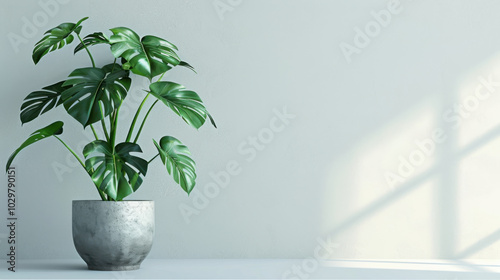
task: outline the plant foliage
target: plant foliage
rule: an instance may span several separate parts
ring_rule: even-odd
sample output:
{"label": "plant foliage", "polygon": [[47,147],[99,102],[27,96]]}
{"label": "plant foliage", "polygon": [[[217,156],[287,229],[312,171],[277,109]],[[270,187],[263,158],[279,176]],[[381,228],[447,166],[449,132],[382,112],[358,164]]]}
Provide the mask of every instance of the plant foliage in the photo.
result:
{"label": "plant foliage", "polygon": [[[143,158],[142,150],[137,141],[153,107],[160,101],[191,126],[198,129],[209,119],[215,128],[215,123],[198,94],[177,83],[161,80],[168,71],[178,66],[185,67],[195,72],[194,68],[177,55],[178,48],[167,40],[151,35],[141,37],[131,29],[124,27],[112,28],[109,36],[101,32],[94,32],[81,39],[82,23],[87,17],[75,23],[63,23],[47,31],[42,39],[35,44],[32,56],[35,65],[49,53],[71,44],[77,38],[78,44],[74,49],[74,55],[85,49],[90,59],[92,66],[76,68],[64,80],[29,93],[22,103],[20,116],[22,124],[29,122],[61,105],[69,115],[85,128],[90,126],[95,139],[86,145],[82,152],[84,159],[58,136],[63,132],[63,122],[57,121],[36,131],[12,153],[7,162],[6,171],[10,167],[14,159],[21,150],[45,138],[57,138],[75,157],[92,180],[102,200],[120,201],[139,189],[147,173],[148,166],[159,156],[167,172],[184,191],[189,194],[195,186],[196,174],[195,163],[191,156],[188,148],[177,139],[171,136],[164,136],[157,142],[153,139],[157,152],[149,161]],[[120,108],[127,97],[133,78],[132,74],[147,78],[150,84],[129,126],[126,138],[122,142],[117,142],[117,134]],[[96,65],[89,48],[96,45],[107,45],[110,50],[110,59],[100,67]],[[145,114],[140,113],[151,95],[156,99]],[[136,127],[138,119],[142,118],[140,128]]]}

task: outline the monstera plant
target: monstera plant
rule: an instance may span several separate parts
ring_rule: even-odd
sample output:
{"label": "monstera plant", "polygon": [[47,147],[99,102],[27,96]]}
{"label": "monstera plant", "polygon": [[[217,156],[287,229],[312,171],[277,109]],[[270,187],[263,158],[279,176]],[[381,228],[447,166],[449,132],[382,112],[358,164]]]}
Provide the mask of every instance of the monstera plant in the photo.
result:
{"label": "monstera plant", "polygon": [[[162,80],[167,72],[178,66],[182,66],[194,71],[192,66],[178,57],[176,46],[164,39],[150,35],[141,38],[137,33],[126,27],[112,28],[109,36],[101,32],[93,33],[81,38],[82,22],[88,18],[84,18],[76,23],[64,23],[47,31],[42,39],[36,44],[32,54],[33,61],[36,65],[43,57],[76,41],[75,54],[84,50],[90,58],[91,66],[74,69],[66,79],[42,88],[27,95],[22,104],[20,117],[23,124],[30,122],[39,116],[59,107],[61,107],[84,128],[90,127],[95,139],[84,147],[82,152],[83,158],[60,137],[63,131],[63,122],[57,121],[34,132],[8,159],[7,170],[19,152],[30,145],[47,138],[57,139],[77,159],[81,166],[91,178],[102,200],[109,201],[120,201],[134,192],[140,187],[147,172],[149,164],[159,156],[167,171],[188,195],[195,185],[196,174],[194,162],[187,147],[174,137],[166,136],[152,141],[158,152],[148,160],[144,158],[138,141],[150,113],[158,103],[172,111],[192,127],[198,129],[209,119],[212,124],[216,126],[198,94],[177,83]],[[122,140],[117,139],[117,134],[120,109],[131,87],[132,77],[137,79],[139,75],[149,80],[149,88],[145,90],[144,97],[131,121],[126,138]],[[89,48],[96,45],[108,45],[111,51],[110,60],[100,64],[96,64]],[[149,108],[144,114],[143,107],[149,104]],[[145,101],[155,99],[152,104]]]}

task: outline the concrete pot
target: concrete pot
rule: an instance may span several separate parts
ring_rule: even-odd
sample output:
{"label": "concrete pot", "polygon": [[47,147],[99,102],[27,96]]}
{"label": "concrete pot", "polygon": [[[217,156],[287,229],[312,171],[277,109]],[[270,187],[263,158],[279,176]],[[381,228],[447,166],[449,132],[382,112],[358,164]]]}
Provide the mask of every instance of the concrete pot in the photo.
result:
{"label": "concrete pot", "polygon": [[74,200],[72,206],[72,228],[74,245],[78,253],[87,264],[90,270],[104,270],[108,271],[125,270],[134,270],[139,269],[142,262],[151,250],[155,230],[154,215],[154,201],[118,201]]}

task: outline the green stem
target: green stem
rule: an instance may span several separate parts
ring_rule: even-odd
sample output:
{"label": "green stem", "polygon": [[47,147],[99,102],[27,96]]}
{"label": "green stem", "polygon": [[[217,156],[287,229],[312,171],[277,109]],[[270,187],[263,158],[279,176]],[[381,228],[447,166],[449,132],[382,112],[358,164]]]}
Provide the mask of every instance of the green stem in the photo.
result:
{"label": "green stem", "polygon": [[115,58],[113,63],[113,67],[112,68],[111,73],[113,73],[115,67],[116,61],[118,59]]}
{"label": "green stem", "polygon": [[164,72],[159,78],[157,81],[158,82],[162,79],[166,72]]}
{"label": "green stem", "polygon": [[151,160],[148,161],[148,165],[150,163],[160,155],[159,152],[158,154],[154,156]]}
{"label": "green stem", "polygon": [[109,143],[110,138],[109,140],[109,133],[108,133],[105,121],[105,118],[103,112],[101,103],[99,101],[99,105],[101,116],[101,123],[104,133],[106,139]]}
{"label": "green stem", "polygon": [[157,103],[160,100],[156,100],[151,106],[145,116],[138,131],[133,143],[135,143],[137,142],[140,135],[147,119],[150,113],[153,108]]}
{"label": "green stem", "polygon": [[78,161],[83,168],[84,168],[87,173],[88,173],[88,172],[85,166],[82,161],[74,151],[60,138],[58,136],[54,135],[54,137],[60,141],[73,155]]}
{"label": "green stem", "polygon": [[[148,93],[143,100],[137,110],[135,114],[132,122],[127,135],[126,142],[129,142],[132,136],[133,131],[138,118],[143,106],[148,98],[150,96],[151,92],[148,92]],[[165,71],[159,78],[157,81],[157,82],[161,80],[167,71]],[[136,137],[136,140],[133,142],[137,141],[138,135],[141,133],[139,132]],[[141,127],[142,129],[142,124]]]}
{"label": "green stem", "polygon": [[110,143],[114,150],[114,145],[116,134],[116,121],[115,123],[116,117],[115,118],[116,113],[115,114],[116,110],[112,113],[110,117]]}
{"label": "green stem", "polygon": [[[110,116],[110,130],[111,128],[110,135],[110,140],[109,142],[112,147],[112,151],[113,155],[114,158],[115,150],[116,133],[117,131],[118,119],[119,111],[121,107],[121,105],[116,109],[115,109],[113,113]],[[109,195],[107,199],[108,201],[112,201],[113,200]],[[116,169],[116,164],[115,167]]]}
{"label": "green stem", "polygon": [[135,114],[129,130],[127,135],[126,142],[129,142],[132,136],[133,130],[135,126],[137,120],[139,116],[141,110],[150,94],[150,92],[148,92],[148,93],[143,100],[137,110]]}
{"label": "green stem", "polygon": [[94,135],[97,141],[98,140],[99,140],[98,136],[93,125],[91,124],[90,126]]}
{"label": "green stem", "polygon": [[[60,141],[72,154],[78,161],[87,174],[90,176],[92,175],[86,168],[83,162],[82,161],[74,151],[60,138],[58,136],[54,135],[54,137]],[[97,189],[102,200],[106,200],[106,198],[103,192],[96,186]]]}
{"label": "green stem", "polygon": [[109,143],[110,138],[109,140],[109,135],[107,130],[104,118],[102,120],[101,118],[101,123],[105,136],[106,139]]}
{"label": "green stem", "polygon": [[114,152],[116,136],[118,120],[119,111],[121,107],[121,103],[120,106],[114,111],[112,115],[113,115],[111,122],[111,127],[110,142],[112,147]]}
{"label": "green stem", "polygon": [[96,68],[94,60],[89,50],[86,45],[83,41],[79,34],[77,34],[77,36],[82,44],[86,50],[89,56],[92,63],[92,65],[95,69],[95,66]]}

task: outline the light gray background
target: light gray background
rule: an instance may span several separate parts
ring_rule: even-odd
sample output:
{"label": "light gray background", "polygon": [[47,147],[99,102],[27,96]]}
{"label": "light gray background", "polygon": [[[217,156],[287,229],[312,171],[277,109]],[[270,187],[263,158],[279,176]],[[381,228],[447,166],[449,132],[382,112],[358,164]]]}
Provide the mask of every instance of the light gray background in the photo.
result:
{"label": "light gray background", "polygon": [[[91,17],[83,25],[82,35],[119,26],[130,27],[141,35],[151,34],[168,39],[179,47],[181,57],[197,68],[197,76],[185,69],[174,70],[167,77],[199,92],[218,123],[218,129],[205,126],[198,131],[189,127],[170,111],[155,108],[140,142],[148,156],[155,155],[151,139],[173,134],[189,146],[198,165],[198,190],[203,191],[213,180],[210,174],[225,170],[228,163],[237,162],[241,172],[231,176],[229,184],[202,209],[195,208],[200,196],[195,192],[189,197],[177,187],[158,162],[152,167],[142,187],[128,199],[155,199],[157,235],[150,258],[304,258],[312,256],[319,239],[330,239],[333,249],[332,258],[498,258],[500,254],[499,234],[500,208],[500,149],[498,135],[500,101],[493,85],[492,94],[463,116],[459,126],[441,116],[473,94],[482,78],[500,81],[499,61],[500,31],[500,1],[402,1],[388,23],[374,30],[368,43],[347,59],[341,49],[342,43],[355,46],[356,28],[364,29],[374,23],[373,12],[386,11],[389,1],[235,1],[126,1],[2,1],[0,15],[2,91],[0,95],[1,167],[16,147],[33,131],[57,119],[66,121],[64,139],[76,146],[89,135],[60,108],[20,127],[19,108],[27,93],[65,78],[74,68],[90,66],[84,51],[74,56],[70,47],[48,55],[35,67],[31,59],[32,47],[46,30],[63,22],[75,22],[85,16]],[[18,173],[18,254],[20,258],[78,258],[71,239],[71,201],[75,199],[99,199],[91,182],[79,167],[69,167],[64,174],[56,173],[54,166],[71,166],[67,151],[54,139],[39,143],[20,154],[15,163]],[[430,137],[435,129],[442,129],[447,137],[401,182],[387,184],[387,171],[397,175],[401,161],[419,149],[415,142]],[[268,136],[270,123],[283,108],[295,117],[277,131],[252,160],[239,146],[248,145],[249,137]],[[129,107],[134,109],[145,83],[139,78],[130,94]],[[99,65],[111,62],[108,49],[104,46],[92,48]],[[1,217],[6,216],[6,179],[4,175],[0,206]],[[6,251],[6,226],[0,226],[1,258]],[[23,25],[38,20],[34,34],[23,34]],[[40,3],[57,3],[57,11],[49,16]],[[179,209],[186,206],[198,210],[187,221]],[[26,40],[16,46],[8,39],[15,33]],[[128,126],[132,113],[122,112],[122,126]],[[221,14],[215,6],[225,3],[230,9]]]}

